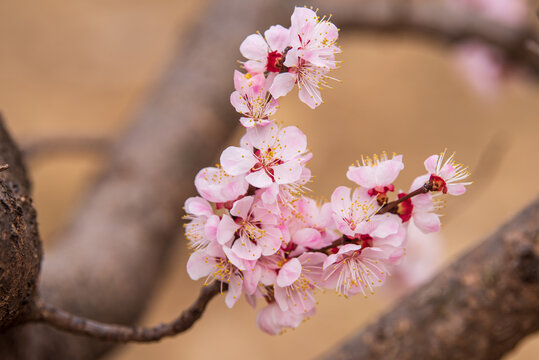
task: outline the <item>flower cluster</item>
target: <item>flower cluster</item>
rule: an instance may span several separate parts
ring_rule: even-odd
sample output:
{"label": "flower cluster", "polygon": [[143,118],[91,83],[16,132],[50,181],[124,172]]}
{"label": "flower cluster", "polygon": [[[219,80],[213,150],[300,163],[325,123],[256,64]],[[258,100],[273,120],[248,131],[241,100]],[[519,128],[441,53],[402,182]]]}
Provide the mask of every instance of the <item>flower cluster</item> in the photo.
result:
{"label": "flower cluster", "polygon": [[426,173],[415,180],[408,194],[400,192],[394,201],[389,201],[390,193],[395,191],[394,182],[404,167],[402,155],[383,155],[365,159],[348,169],[347,177],[356,185],[352,188],[341,185],[335,189],[329,202],[320,203],[308,196],[306,185],[312,179],[307,163],[313,155],[307,150],[307,137],[295,126],[279,127],[272,118],[278,108],[277,98],[289,92],[297,84],[301,101],[314,108],[322,103],[320,89],[337,63],[334,56],[341,50],[335,45],[339,30],[327,19],[318,17],[314,10],[297,7],[292,15],[290,28],[273,26],[265,32],[248,36],[239,49],[248,60],[242,64],[247,73],[234,72],[235,91],[231,94],[231,103],[241,115],[240,122],[246,128],[238,146],[230,146],[222,152],[219,166],[202,169],[196,176],[195,185],[200,196],[190,198],[185,202],[186,220],[185,231],[189,246],[193,251],[188,261],[187,270],[192,279],[205,279],[206,285],[215,280],[227,285],[226,304],[232,308],[242,294],[253,307],[259,299],[267,304],[258,314],[257,325],[269,334],[280,334],[284,329],[297,327],[305,318],[314,314],[316,304],[315,293],[321,289],[332,289],[343,297],[359,294],[367,296],[384,283],[389,275],[389,266],[398,263],[405,253],[407,228],[411,220],[423,232],[437,232],[440,227],[436,198],[444,194],[459,195],[465,192],[468,182],[462,182],[468,175],[466,168],[454,162],[454,156],[433,155],[425,161]]}

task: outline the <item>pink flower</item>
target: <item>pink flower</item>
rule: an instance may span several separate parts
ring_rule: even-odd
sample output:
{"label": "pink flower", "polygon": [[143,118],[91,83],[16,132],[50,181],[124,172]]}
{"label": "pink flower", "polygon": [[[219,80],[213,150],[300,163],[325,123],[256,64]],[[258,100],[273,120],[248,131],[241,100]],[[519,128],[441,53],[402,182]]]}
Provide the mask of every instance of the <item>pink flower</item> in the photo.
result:
{"label": "pink flower", "polygon": [[334,288],[338,294],[346,296],[362,293],[366,297],[368,292],[374,295],[374,287],[381,286],[385,281],[389,272],[383,262],[390,257],[384,250],[374,247],[368,247],[364,248],[360,245],[352,244],[348,244],[341,247],[337,253],[328,256],[323,265],[324,275],[324,287],[329,288]]}
{"label": "pink flower", "polygon": [[209,167],[201,170],[195,177],[195,185],[199,194],[207,200],[219,204],[225,203],[236,200],[239,197],[246,194],[249,185],[242,176],[230,176],[221,168]]}
{"label": "pink flower", "polygon": [[388,159],[387,154],[383,153],[381,157],[374,155],[373,159],[362,157],[362,165],[358,166],[350,166],[347,175],[348,179],[365,188],[369,189],[369,195],[385,195],[387,191],[393,191],[394,187],[393,183],[396,179],[400,172],[404,167],[402,160],[402,155],[393,155],[393,159]]}
{"label": "pink flower", "polygon": [[470,175],[466,167],[461,164],[454,163],[454,152],[444,163],[444,158],[446,151],[445,151],[439,155],[433,155],[426,159],[424,163],[426,169],[430,175],[429,181],[433,181],[433,186],[432,191],[440,191],[445,194],[448,193],[451,195],[460,195],[466,192],[465,186],[472,184],[472,182],[460,182]]}
{"label": "pink flower", "polygon": [[351,189],[340,185],[333,193],[331,199],[331,205],[333,212],[333,217],[339,231],[350,238],[359,238],[364,235],[383,238],[398,232],[399,222],[395,217],[389,217],[386,215],[375,215],[380,208],[375,199],[369,196],[366,189],[360,187],[355,189],[350,198]]}
{"label": "pink flower", "polygon": [[297,258],[291,259],[283,265],[278,274],[274,287],[275,300],[283,312],[289,310],[295,313],[307,313],[311,311],[315,308],[316,302],[314,295],[314,291],[321,279],[322,273],[322,265],[326,258],[326,255],[321,253],[305,253]]}
{"label": "pink flower", "polygon": [[276,76],[272,85],[269,90],[275,99],[288,94],[297,82],[300,100],[313,109],[323,103],[320,92],[321,87],[329,87],[325,79],[333,79],[327,75],[329,71],[336,68],[334,54],[341,51],[335,44],[338,36],[338,29],[325,18],[321,19],[311,9],[296,7],[291,19],[290,38],[292,48],[288,51],[284,65],[288,68],[288,72],[282,72]]}
{"label": "pink flower", "polygon": [[271,335],[275,335],[283,333],[284,330],[291,328],[296,328],[309,316],[313,315],[315,311],[314,309],[308,313],[298,314],[291,311],[282,311],[278,305],[274,302],[271,302],[258,313],[256,321],[259,328],[263,331]]}
{"label": "pink flower", "polygon": [[266,256],[271,255],[279,250],[282,242],[282,235],[278,227],[278,218],[270,213],[262,207],[260,203],[254,203],[254,196],[247,196],[235,202],[230,212],[233,217],[227,214],[223,215],[217,229],[217,240],[220,244],[231,248],[232,252],[240,258],[247,260],[257,260],[262,255]]}
{"label": "pink flower", "polygon": [[284,253],[280,250],[271,256],[262,256],[256,261],[251,269],[244,272],[244,288],[246,294],[254,294],[259,288],[260,283],[263,287],[272,286],[275,282],[277,275],[277,273],[281,266],[285,262]]}
{"label": "pink flower", "polygon": [[227,283],[229,284],[228,291],[225,300],[226,305],[230,308],[232,308],[241,295],[243,282],[241,271],[229,261],[223,252],[217,247],[213,247],[203,250],[195,251],[190,257],[187,263],[187,271],[189,275],[194,281],[207,276],[205,283],[207,285],[215,280]]}
{"label": "pink flower", "polygon": [[303,197],[294,203],[294,209],[291,213],[291,218],[287,225],[291,233],[292,242],[298,246],[292,254],[296,254],[298,251],[301,253],[310,249],[319,249],[327,246],[340,237],[340,235],[336,230],[336,226],[332,216],[332,211],[330,202],[319,206],[315,200],[307,197]]}
{"label": "pink flower", "polygon": [[290,44],[293,50],[297,52],[297,56],[315,66],[325,69],[336,69],[336,62],[334,58],[334,54],[342,52],[336,44],[338,37],[338,28],[326,18],[321,18],[317,16],[316,12],[305,7],[296,7],[291,17],[290,40]]}
{"label": "pink flower", "polygon": [[[281,213],[281,207],[285,208],[289,208],[302,196],[309,190],[305,185],[311,180],[311,171],[303,166],[301,176],[297,181],[287,184],[282,184],[274,183],[268,187],[257,191],[265,205],[276,214]],[[302,161],[302,166],[306,165],[306,159],[311,157],[304,157]]]}
{"label": "pink flower", "polygon": [[234,77],[235,91],[230,95],[230,100],[236,111],[243,115],[240,120],[243,126],[249,128],[259,125],[267,125],[273,121],[268,118],[277,111],[278,106],[278,102],[269,95],[268,90],[274,77],[265,78],[263,74],[252,76],[249,74],[243,74],[238,71],[234,71]]}
{"label": "pink flower", "polygon": [[190,220],[190,222],[184,225],[185,229],[185,234],[189,242],[188,247],[196,250],[205,248],[216,241],[217,226],[219,222],[219,217],[213,213],[213,210],[210,204],[204,199],[200,197],[191,197],[186,200],[184,208],[187,214],[184,218]]}
{"label": "pink flower", "polygon": [[286,47],[289,46],[290,40],[289,30],[279,25],[274,25],[264,32],[264,36],[258,33],[250,35],[244,40],[240,46],[240,51],[243,56],[248,59],[243,65],[248,72],[254,74],[263,74],[265,71],[279,73],[283,64],[279,64]]}
{"label": "pink flower", "polygon": [[273,97],[276,98],[287,95],[294,87],[297,82],[298,86],[299,99],[313,109],[323,103],[320,91],[321,87],[329,87],[326,80],[330,78],[328,75],[329,70],[316,66],[305,60],[299,58],[295,50],[290,50],[285,61],[285,65],[290,68],[288,72],[281,73],[276,76],[269,90]]}
{"label": "pink flower", "polygon": [[221,163],[225,171],[232,176],[246,175],[245,179],[250,184],[258,188],[267,188],[274,183],[281,184],[289,184],[299,180],[302,174],[307,147],[306,137],[296,126],[290,126],[280,130],[275,123],[267,126],[247,129],[247,133],[242,140],[242,148],[231,146],[224,150],[221,156]]}

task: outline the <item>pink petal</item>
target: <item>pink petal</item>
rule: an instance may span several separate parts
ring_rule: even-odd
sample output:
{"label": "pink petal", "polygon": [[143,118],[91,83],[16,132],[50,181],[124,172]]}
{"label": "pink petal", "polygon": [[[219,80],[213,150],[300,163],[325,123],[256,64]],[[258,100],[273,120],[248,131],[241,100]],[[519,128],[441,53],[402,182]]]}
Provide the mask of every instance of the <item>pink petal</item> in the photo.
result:
{"label": "pink petal", "polygon": [[335,263],[338,259],[338,255],[336,254],[332,254],[328,256],[323,263],[322,267],[324,271],[327,268]]}
{"label": "pink petal", "polygon": [[247,150],[237,147],[230,146],[222,152],[220,159],[221,164],[224,170],[229,174],[235,176],[244,174],[248,172],[257,162],[257,161],[251,152]]}
{"label": "pink petal", "polygon": [[300,262],[297,258],[293,258],[283,265],[279,272],[276,280],[276,284],[280,287],[284,287],[289,286],[295,282],[299,278],[301,274],[302,266]]}
{"label": "pink petal", "polygon": [[340,248],[337,254],[339,255],[358,250],[362,248],[362,246],[361,245],[351,244],[347,244],[340,247]]}
{"label": "pink petal", "polygon": [[272,96],[276,99],[280,97],[288,94],[293,88],[295,84],[296,80],[296,75],[292,73],[286,72],[288,73],[283,73],[279,74],[275,77],[274,81],[269,90]]}
{"label": "pink petal", "polygon": [[292,160],[273,167],[275,181],[279,184],[288,184],[292,183],[296,181],[301,177],[302,171],[302,166],[298,160]]}
{"label": "pink petal", "polygon": [[404,167],[402,161],[391,159],[393,160],[382,161],[376,168],[376,186],[387,186],[393,183],[396,179],[400,172]]}
{"label": "pink petal", "polygon": [[295,232],[292,238],[293,242],[299,245],[307,248],[316,249],[324,246],[320,232],[315,229],[311,228],[305,228],[299,230]]}
{"label": "pink petal", "polygon": [[234,222],[234,221],[230,216],[225,214],[222,218],[217,227],[217,232],[216,234],[218,243],[222,245],[226,244],[234,239],[234,235],[236,231],[241,227]]}
{"label": "pink petal", "polygon": [[285,47],[289,45],[290,41],[290,34],[289,30],[280,25],[273,25],[269,29],[265,31],[264,36],[266,40],[272,51],[276,51],[281,52],[285,49]]}
{"label": "pink petal", "polygon": [[271,255],[277,252],[281,247],[283,241],[283,237],[281,231],[276,227],[264,227],[265,235],[262,239],[258,240],[262,250],[262,255],[267,256]]}
{"label": "pink petal", "polygon": [[425,233],[438,232],[441,227],[441,223],[439,218],[437,214],[429,212],[420,212],[414,214],[413,217],[414,224],[423,232]]}
{"label": "pink petal", "polygon": [[269,175],[263,170],[259,170],[249,174],[245,178],[248,183],[255,187],[260,188],[266,188],[272,185],[273,181]]}
{"label": "pink petal", "polygon": [[230,101],[233,106],[237,112],[242,113],[248,113],[249,109],[245,100],[238,91],[234,91],[231,95],[230,97]]}
{"label": "pink petal", "polygon": [[254,196],[247,196],[234,202],[234,204],[230,212],[233,216],[243,218],[241,219],[246,219],[248,215],[254,200]]}
{"label": "pink petal", "polygon": [[267,56],[268,51],[266,42],[263,37],[259,34],[251,34],[241,43],[240,47],[240,51],[243,56],[248,59],[265,60]]}
{"label": "pink petal", "polygon": [[276,183],[271,183],[273,184],[263,190],[261,197],[263,203],[268,204],[272,204],[276,202],[278,194],[279,194],[279,185]]}
{"label": "pink petal", "polygon": [[396,234],[399,230],[401,222],[397,215],[390,216],[382,215],[376,215],[371,218],[370,222],[375,223],[376,227],[374,231],[370,232],[371,236],[379,238],[384,238],[390,235]]}
{"label": "pink petal", "polygon": [[245,236],[242,236],[234,242],[232,247],[232,251],[239,257],[246,260],[256,260],[260,258],[262,252],[261,250],[261,246],[258,246],[251,242],[249,238]]}
{"label": "pink petal", "polygon": [[372,188],[376,186],[375,175],[375,168],[370,166],[350,166],[347,174],[347,178],[360,186],[364,187],[368,189]]}
{"label": "pink petal", "polygon": [[340,217],[349,215],[351,205],[351,201],[350,197],[351,189],[347,187],[343,186],[338,186],[334,191],[331,197],[331,207],[333,211],[336,215]]}
{"label": "pink petal", "polygon": [[199,216],[209,216],[213,215],[213,210],[210,204],[204,199],[200,197],[191,197],[186,200],[185,205],[185,209],[188,214]]}
{"label": "pink petal", "polygon": [[227,307],[232,308],[234,305],[239,299],[241,295],[242,289],[242,282],[243,282],[242,278],[238,275],[234,274],[235,275],[232,275],[229,281],[229,285],[227,294],[225,300]]}
{"label": "pink petal", "polygon": [[217,231],[220,220],[219,216],[215,215],[211,215],[207,220],[204,229],[206,237],[214,242],[217,238]]}
{"label": "pink petal", "polygon": [[266,69],[266,59],[262,59],[264,60],[249,60],[243,63],[244,66],[247,71],[252,74],[258,74],[263,73]]}
{"label": "pink petal", "polygon": [[424,163],[426,170],[431,174],[436,173],[436,168],[439,155],[432,155],[426,159]]}
{"label": "pink petal", "polygon": [[444,179],[449,179],[454,177],[456,173],[456,169],[450,164],[448,163],[443,166],[440,171],[440,176]]}
{"label": "pink petal", "polygon": [[464,194],[466,191],[466,189],[464,185],[462,184],[457,184],[459,183],[455,184],[447,184],[447,192],[451,195],[456,196]]}
{"label": "pink petal", "polygon": [[302,154],[306,151],[307,147],[307,138],[305,134],[295,126],[289,126],[280,130],[279,137],[280,143],[283,148],[281,152],[281,160],[286,161],[292,159]]}
{"label": "pink petal", "polygon": [[317,106],[321,105],[321,95],[319,89],[315,88],[316,87],[312,86],[311,85],[309,89],[307,86],[301,86],[298,93],[301,101],[308,105],[311,109],[315,109]]}
{"label": "pink petal", "polygon": [[[286,67],[293,68],[298,66],[299,62],[298,52],[296,48],[293,47],[292,49],[288,51],[284,64]],[[296,75],[295,74],[297,80],[297,73]]]}
{"label": "pink petal", "polygon": [[187,272],[191,279],[196,280],[209,275],[214,271],[215,259],[212,257],[208,256],[204,250],[200,250],[194,252],[189,258],[187,264]]}
{"label": "pink petal", "polygon": [[266,126],[258,126],[251,128],[247,129],[246,134],[246,138],[250,145],[257,149],[264,150],[272,146],[279,131],[278,125],[273,124]]}

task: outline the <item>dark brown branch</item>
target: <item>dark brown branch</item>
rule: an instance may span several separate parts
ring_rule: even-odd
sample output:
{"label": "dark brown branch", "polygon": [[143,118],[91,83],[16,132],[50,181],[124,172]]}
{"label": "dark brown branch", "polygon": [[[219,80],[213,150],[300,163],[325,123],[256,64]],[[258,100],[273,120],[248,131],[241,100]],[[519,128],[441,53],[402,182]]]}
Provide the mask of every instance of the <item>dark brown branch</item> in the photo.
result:
{"label": "dark brown branch", "polygon": [[428,359],[499,359],[525,337],[539,330],[539,198],[537,200],[477,247],[444,270],[430,282],[398,302],[396,306],[377,321],[351,337],[326,355],[325,359],[385,360]]}
{"label": "dark brown branch", "polygon": [[476,40],[496,48],[510,64],[522,66],[539,77],[539,55],[528,48],[529,41],[538,41],[538,35],[532,24],[524,23],[519,26],[511,27],[485,18],[478,14],[467,9],[454,6],[448,1],[416,0],[407,1],[401,0],[341,0],[329,2],[318,0],[314,0],[313,5],[320,7],[322,13],[333,13],[333,18],[340,28],[345,31],[351,30],[367,33],[394,35],[410,34],[433,40],[439,43],[445,43],[451,45],[464,40]]}
{"label": "dark brown branch", "polygon": [[57,154],[86,153],[102,153],[108,150],[111,144],[111,140],[106,138],[94,137],[58,136],[60,137],[55,137],[33,140],[27,142],[22,145],[23,153],[27,159],[33,159],[37,157],[47,156]]}
{"label": "dark brown branch", "polygon": [[137,327],[109,324],[83,318],[74,315],[43,302],[38,302],[37,307],[38,316],[35,320],[46,324],[67,332],[111,342],[155,342],[160,340],[165,337],[173,336],[183,332],[191,328],[194,324],[202,315],[207,305],[213,297],[220,293],[223,286],[220,282],[215,281],[210,285],[202,288],[198,297],[190,307],[181,313],[181,315],[170,323],[160,324],[154,327]]}
{"label": "dark brown branch", "polygon": [[41,243],[39,236],[36,215],[30,196],[30,184],[20,152],[8,133],[0,114],[0,164],[6,164],[0,166],[0,331],[25,320],[32,309],[32,304],[36,295],[42,254]]}
{"label": "dark brown branch", "polygon": [[422,186],[414,191],[411,192],[401,198],[395,200],[386,204],[376,213],[377,215],[384,214],[388,212],[390,212],[394,209],[401,203],[417,195],[422,194],[428,193],[432,188],[432,182],[427,182]]}

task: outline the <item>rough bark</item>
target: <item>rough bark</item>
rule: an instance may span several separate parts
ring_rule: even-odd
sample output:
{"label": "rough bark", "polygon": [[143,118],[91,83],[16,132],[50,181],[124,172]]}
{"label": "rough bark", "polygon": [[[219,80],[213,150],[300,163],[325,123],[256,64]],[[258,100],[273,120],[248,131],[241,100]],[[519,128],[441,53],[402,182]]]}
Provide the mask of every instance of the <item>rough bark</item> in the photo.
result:
{"label": "rough bark", "polygon": [[3,119],[0,114],[0,164],[6,164],[10,167],[0,173],[0,331],[23,320],[30,313],[36,293],[42,254],[35,211],[30,196],[30,186],[20,152],[5,128]]}
{"label": "rough bark", "polygon": [[498,359],[515,347],[520,340],[539,329],[539,198],[537,200],[477,247],[444,270],[430,282],[398,302],[396,306],[376,322],[350,338],[322,358],[326,359],[382,359],[386,360],[395,359]]}

